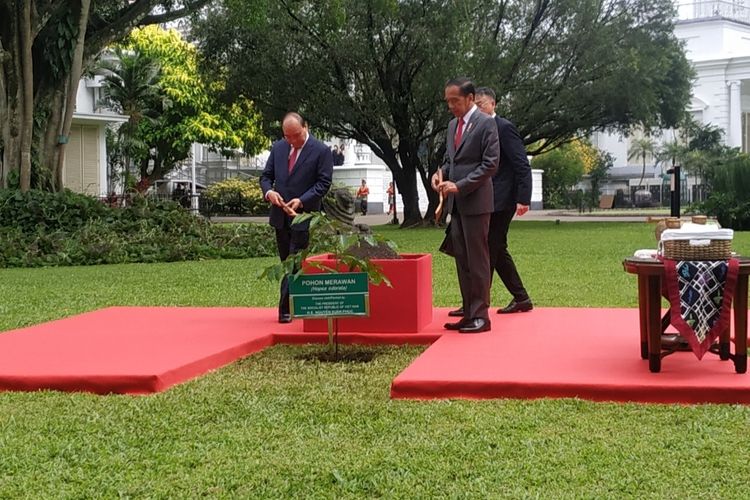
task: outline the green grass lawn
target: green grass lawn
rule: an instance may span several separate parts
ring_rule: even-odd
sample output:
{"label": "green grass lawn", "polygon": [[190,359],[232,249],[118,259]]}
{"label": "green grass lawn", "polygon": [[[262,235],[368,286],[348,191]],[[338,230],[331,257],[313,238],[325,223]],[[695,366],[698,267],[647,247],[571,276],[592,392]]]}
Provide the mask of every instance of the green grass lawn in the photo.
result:
{"label": "green grass lawn", "polygon": [[[451,498],[526,497],[565,498],[569,497],[747,498],[748,407],[727,405],[684,406],[592,403],[578,400],[498,401],[390,401],[389,382],[424,349],[417,347],[375,347],[376,358],[368,364],[319,363],[304,358],[324,346],[277,346],[153,396],[103,396],[49,392],[0,394],[0,498],[99,497],[145,497],[336,498],[340,497]],[[255,277],[270,259],[163,264],[0,270],[0,331],[113,305],[274,306],[278,287]],[[635,277],[622,272],[621,260],[638,248],[654,247],[653,226],[642,223],[587,223],[515,222],[510,232],[511,250],[536,306],[636,307]],[[453,261],[443,255],[433,254],[434,303],[440,307],[459,304]],[[377,230],[398,242],[401,252],[433,252],[444,234],[434,229],[402,231],[389,226]],[[750,234],[737,233],[733,248],[744,255],[750,253]],[[503,306],[510,298],[495,282],[492,307]]]}

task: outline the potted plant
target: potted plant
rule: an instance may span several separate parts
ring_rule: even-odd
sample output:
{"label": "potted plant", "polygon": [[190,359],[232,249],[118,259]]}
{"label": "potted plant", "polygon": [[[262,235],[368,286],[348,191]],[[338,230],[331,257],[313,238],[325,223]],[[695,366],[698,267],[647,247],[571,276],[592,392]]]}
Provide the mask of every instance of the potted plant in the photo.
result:
{"label": "potted plant", "polygon": [[[285,274],[293,277],[305,274],[358,271],[367,273],[370,284],[370,317],[344,317],[338,320],[339,331],[346,332],[379,333],[418,333],[432,321],[432,297],[431,254],[398,254],[394,243],[353,226],[328,217],[322,213],[300,214],[294,219],[293,224],[310,220],[310,244],[307,249],[290,256],[284,261],[268,267],[262,272],[262,276],[274,280],[281,280]],[[303,319],[304,332],[323,332],[329,329],[325,319]]]}

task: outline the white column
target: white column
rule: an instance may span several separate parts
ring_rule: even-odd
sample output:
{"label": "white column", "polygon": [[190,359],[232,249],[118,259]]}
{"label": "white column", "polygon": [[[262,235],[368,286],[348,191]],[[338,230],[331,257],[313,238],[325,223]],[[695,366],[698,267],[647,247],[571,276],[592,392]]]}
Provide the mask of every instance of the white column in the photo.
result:
{"label": "white column", "polygon": [[531,204],[530,209],[532,210],[543,209],[543,170],[539,169],[532,169],[532,185]]}
{"label": "white column", "polygon": [[198,215],[198,197],[196,187],[196,163],[197,145],[195,142],[192,144],[191,159],[191,210],[194,215]]}
{"label": "white column", "polygon": [[729,91],[729,118],[728,145],[731,147],[741,147],[742,143],[741,116],[742,112],[741,103],[741,81],[728,81]]}
{"label": "white column", "polygon": [[106,125],[98,126],[99,156],[99,196],[102,198],[106,198],[109,194],[108,190],[109,186],[108,165],[106,139]]}
{"label": "white column", "polygon": [[344,166],[353,166],[356,162],[355,141],[351,140],[347,140],[339,144],[345,144],[344,157]]}

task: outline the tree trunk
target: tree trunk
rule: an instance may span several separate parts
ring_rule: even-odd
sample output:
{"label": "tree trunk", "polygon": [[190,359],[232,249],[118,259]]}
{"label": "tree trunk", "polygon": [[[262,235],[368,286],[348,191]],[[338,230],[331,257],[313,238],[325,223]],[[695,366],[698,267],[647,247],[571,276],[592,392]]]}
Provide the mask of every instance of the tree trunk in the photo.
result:
{"label": "tree trunk", "polygon": [[[38,163],[44,169],[49,163],[49,157],[54,153],[58,138],[58,132],[62,118],[62,112],[64,96],[64,90],[62,81],[55,84],[45,81],[40,83],[36,91],[36,97],[34,105],[37,116],[46,115],[45,124],[42,130],[38,131],[38,146],[36,151]],[[49,176],[47,185],[37,185],[36,188],[59,190],[62,186],[55,186],[54,172],[48,169]]]}
{"label": "tree trunk", "polygon": [[[439,195],[432,189],[431,182],[431,176],[433,175],[428,172],[427,178],[422,177],[422,181],[426,192],[428,197],[428,206],[426,212],[424,216],[425,221],[434,221],[435,215],[435,211],[439,202]],[[440,223],[444,222],[447,214],[443,213]]]}
{"label": "tree trunk", "polygon": [[376,134],[355,134],[351,138],[369,146],[378,157],[382,159],[391,172],[396,186],[397,192],[401,197],[404,209],[403,213],[404,219],[401,227],[409,227],[422,223],[422,218],[418,204],[418,196],[416,186],[416,169],[411,165],[402,166],[394,149],[390,138],[383,136],[373,139]]}
{"label": "tree trunk", "polygon": [[643,159],[642,173],[639,182],[639,190],[641,190],[643,186],[643,181],[645,177],[646,161],[646,157],[644,152]]}
{"label": "tree trunk", "polygon": [[174,165],[165,165],[165,159],[157,155],[157,156],[153,161],[153,169],[148,173],[148,157],[146,160],[146,168],[141,171],[146,175],[142,174],[142,178],[147,179],[149,184],[149,185],[153,185],[155,181],[163,179],[166,174],[171,171]]}
{"label": "tree trunk", "polygon": [[14,71],[10,69],[7,74],[11,76],[5,80],[8,99],[3,115],[0,115],[0,126],[2,127],[3,157],[2,187],[6,188],[9,187],[10,178],[9,177],[11,173],[18,173],[19,165],[19,150],[20,144],[18,136],[18,121],[20,117],[20,111],[18,107],[20,91],[16,89],[15,93],[11,88],[15,85]]}
{"label": "tree trunk", "polygon": [[20,183],[20,188],[23,193],[30,189],[31,171],[31,149],[33,129],[33,81],[31,19],[31,2],[27,0],[17,3],[18,25],[18,50],[21,79],[20,91],[21,103],[21,120],[19,134],[20,149],[19,153]]}
{"label": "tree trunk", "polygon": [[[139,166],[138,166],[140,177],[139,182],[144,179],[151,180],[149,174],[148,170],[149,164],[151,159],[150,156],[146,156],[139,161]],[[158,163],[161,161],[158,154],[153,159],[154,165],[154,169],[152,172],[156,171]]]}
{"label": "tree trunk", "polygon": [[414,168],[409,171],[401,167],[395,155],[385,155],[381,157],[391,171],[396,186],[397,194],[401,196],[403,207],[403,221],[400,227],[410,227],[421,223],[422,219],[418,204],[418,196],[416,188],[416,177]]}
{"label": "tree trunk", "polygon": [[[0,56],[0,139],[2,142],[2,158],[0,158],[0,188],[8,188],[8,175],[13,165],[13,160],[12,145],[10,129],[11,125],[7,88],[8,84],[7,80],[6,71],[7,59]],[[0,53],[4,53],[4,49],[0,41]]]}
{"label": "tree trunk", "polygon": [[[418,219],[409,220],[409,225],[425,222],[431,223],[434,218],[434,212],[438,202],[438,195],[432,189],[430,180],[431,174],[422,167],[418,153],[418,145],[413,145],[410,147],[405,146],[399,149],[401,163],[405,168],[403,169],[411,174],[407,181],[413,184],[413,195],[417,213],[419,217]],[[423,219],[419,209],[419,205],[417,183],[417,178],[424,188],[428,199],[428,208]]]}
{"label": "tree trunk", "polygon": [[6,188],[9,187],[9,173],[18,171],[18,143],[17,138],[11,136],[10,130],[12,125],[3,123],[3,156],[2,160],[3,164],[3,182],[2,187]]}
{"label": "tree trunk", "polygon": [[423,220],[422,215],[419,209],[417,185],[416,180],[416,169],[412,168],[401,168],[397,177],[394,172],[397,188],[401,195],[403,204],[403,213],[404,219],[400,227],[409,227],[421,224]]}
{"label": "tree trunk", "polygon": [[6,69],[9,59],[0,36],[0,142],[2,145],[2,154],[0,157],[0,188],[7,188],[7,180],[10,164],[6,160],[6,156],[10,141],[10,132],[8,116],[7,82]]}
{"label": "tree trunk", "polygon": [[[84,44],[90,9],[90,0],[80,0],[80,10],[78,16],[78,32],[69,74],[65,85],[66,97],[64,104],[62,118],[62,125],[59,129],[59,137],[64,140],[59,140],[52,156],[49,160],[48,167],[52,173],[52,177],[54,181],[54,190],[59,192],[63,187],[63,169],[65,154],[65,148],[70,132],[72,121],[72,117],[75,107],[77,95],[77,90],[82,73],[83,66]],[[58,130],[56,126],[54,130]]]}

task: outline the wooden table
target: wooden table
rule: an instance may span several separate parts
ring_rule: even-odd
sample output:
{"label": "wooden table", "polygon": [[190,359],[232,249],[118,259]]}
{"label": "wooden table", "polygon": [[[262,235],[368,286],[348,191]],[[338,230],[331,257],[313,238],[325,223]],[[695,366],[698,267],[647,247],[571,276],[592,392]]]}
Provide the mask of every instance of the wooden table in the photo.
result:
{"label": "wooden table", "polygon": [[[662,327],[661,312],[662,284],[665,274],[663,262],[655,259],[644,259],[632,257],[623,261],[624,271],[638,276],[638,290],[641,348],[641,358],[649,360],[649,368],[651,372],[659,372],[661,368],[661,360],[664,355],[662,351]],[[722,360],[733,359],[736,373],[745,373],[747,369],[747,324],[748,302],[748,275],[750,275],[750,258],[739,257],[739,270],[733,302],[734,336],[734,353],[730,353],[730,333],[729,329],[721,333],[719,340],[719,355]]]}

